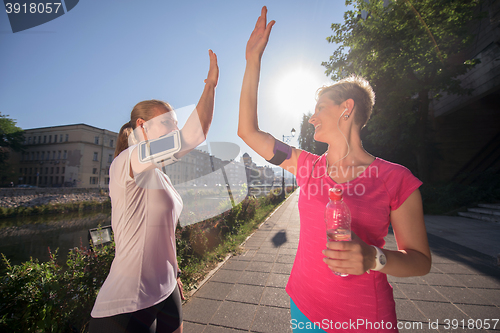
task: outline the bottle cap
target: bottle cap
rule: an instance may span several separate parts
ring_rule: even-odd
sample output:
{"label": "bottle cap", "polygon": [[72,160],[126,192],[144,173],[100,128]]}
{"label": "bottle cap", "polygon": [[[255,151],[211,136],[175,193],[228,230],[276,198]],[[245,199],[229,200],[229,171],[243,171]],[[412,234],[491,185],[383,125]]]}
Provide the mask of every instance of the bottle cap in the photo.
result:
{"label": "bottle cap", "polygon": [[341,188],[331,188],[329,191],[329,196],[330,200],[336,200],[334,201],[342,200],[342,194],[343,192]]}

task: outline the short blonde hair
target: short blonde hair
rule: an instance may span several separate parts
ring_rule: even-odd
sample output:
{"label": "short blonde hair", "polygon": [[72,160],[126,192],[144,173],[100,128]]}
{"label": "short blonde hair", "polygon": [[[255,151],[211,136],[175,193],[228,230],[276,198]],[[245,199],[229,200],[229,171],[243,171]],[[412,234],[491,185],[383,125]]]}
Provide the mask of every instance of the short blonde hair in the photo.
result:
{"label": "short blonde hair", "polygon": [[358,124],[362,128],[366,125],[371,115],[375,101],[375,94],[369,82],[361,76],[352,75],[341,80],[330,86],[325,86],[319,89],[317,93],[318,98],[325,94],[338,105],[349,99],[353,99],[355,106],[354,118],[355,124]]}

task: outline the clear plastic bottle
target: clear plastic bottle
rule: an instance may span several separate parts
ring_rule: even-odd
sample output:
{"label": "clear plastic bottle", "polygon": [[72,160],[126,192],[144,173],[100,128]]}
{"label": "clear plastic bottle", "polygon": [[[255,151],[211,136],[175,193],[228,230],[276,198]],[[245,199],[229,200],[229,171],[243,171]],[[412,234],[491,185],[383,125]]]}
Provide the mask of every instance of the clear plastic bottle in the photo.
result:
{"label": "clear plastic bottle", "polygon": [[[329,241],[351,241],[351,216],[349,208],[343,200],[342,191],[340,188],[331,188],[329,191],[329,198],[330,200],[326,206],[325,211],[325,220],[327,237]],[[335,274],[343,277],[348,276],[348,274],[335,272]]]}

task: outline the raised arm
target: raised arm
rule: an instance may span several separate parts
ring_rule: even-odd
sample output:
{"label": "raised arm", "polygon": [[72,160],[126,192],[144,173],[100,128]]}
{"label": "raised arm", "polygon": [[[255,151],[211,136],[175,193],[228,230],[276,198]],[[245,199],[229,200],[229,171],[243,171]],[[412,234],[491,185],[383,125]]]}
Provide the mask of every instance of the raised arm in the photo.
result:
{"label": "raised arm", "polygon": [[[177,158],[182,157],[200,144],[205,140],[213,118],[215,91],[218,81],[219,72],[216,54],[209,49],[210,65],[207,77],[204,81],[205,85],[203,92],[197,105],[180,131],[181,141],[181,150],[173,156]],[[130,151],[130,164],[131,162],[130,175],[133,179],[135,175],[156,168],[160,168],[164,165],[152,161],[148,163],[139,163],[139,151],[137,147]],[[136,143],[145,140],[141,126],[145,121],[138,119],[142,122],[136,127],[135,134],[132,134],[131,138],[136,138]],[[129,142],[130,147],[135,142]],[[175,129],[177,124],[175,119]]]}
{"label": "raised arm", "polygon": [[204,89],[196,108],[190,116],[183,127],[180,131],[181,135],[182,147],[180,152],[175,155],[175,157],[179,158],[186,154],[200,144],[206,139],[213,117],[215,93],[215,89],[218,83],[219,71],[216,54],[211,50],[209,50],[210,62],[209,71],[207,77],[204,81],[205,85]]}
{"label": "raised arm", "polygon": [[[238,129],[238,134],[254,151],[267,160],[271,160],[274,155],[275,138],[268,133],[261,131],[258,126],[257,105],[258,89],[262,56],[269,39],[270,33],[275,21],[267,23],[267,8],[263,6],[261,14],[257,21],[254,29],[247,43],[246,50],[246,66],[240,98],[240,105]],[[291,158],[284,161],[279,165],[296,175],[296,170],[297,162],[300,150],[292,148]]]}

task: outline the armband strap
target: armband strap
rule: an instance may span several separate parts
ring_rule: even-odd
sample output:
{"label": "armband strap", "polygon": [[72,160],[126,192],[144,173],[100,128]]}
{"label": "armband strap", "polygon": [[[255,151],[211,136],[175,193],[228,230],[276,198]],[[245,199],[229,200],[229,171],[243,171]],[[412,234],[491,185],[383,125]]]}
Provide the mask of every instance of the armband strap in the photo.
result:
{"label": "armband strap", "polygon": [[291,158],[292,151],[292,147],[276,139],[275,138],[275,143],[273,151],[274,155],[271,159],[266,161],[268,162],[275,165],[279,165],[283,163],[286,160]]}

